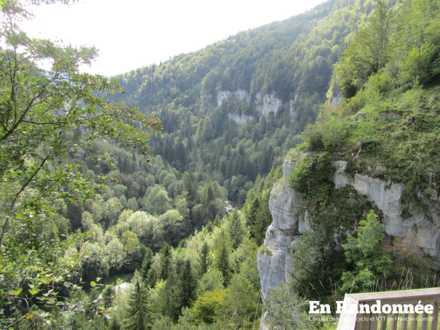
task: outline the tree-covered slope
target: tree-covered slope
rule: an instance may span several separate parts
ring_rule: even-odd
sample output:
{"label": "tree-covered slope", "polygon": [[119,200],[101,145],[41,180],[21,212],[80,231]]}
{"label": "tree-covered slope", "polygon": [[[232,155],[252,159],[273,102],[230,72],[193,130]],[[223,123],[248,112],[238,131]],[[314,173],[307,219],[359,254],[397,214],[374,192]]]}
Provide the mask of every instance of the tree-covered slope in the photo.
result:
{"label": "tree-covered slope", "polygon": [[[279,318],[280,326],[290,327],[292,307],[299,312],[305,297],[329,299],[341,293],[333,288],[366,289],[379,278],[388,283],[396,279],[396,268],[389,269],[391,256],[381,248],[386,238],[379,214],[368,213],[374,206],[351,189],[336,190],[332,183],[333,161],[347,161],[347,171],[405,183],[411,201],[438,196],[438,30],[438,0],[390,1],[391,12],[378,10],[368,19],[378,1],[332,0],[302,15],[242,33],[194,53],[117,77],[126,92],[110,97],[111,105],[98,98],[111,82],[76,72],[76,62],[55,47],[56,65],[87,87],[86,94],[71,89],[68,81],[53,81],[54,100],[45,97],[19,132],[27,139],[11,139],[0,147],[0,161],[14,169],[0,172],[2,204],[14,198],[9,189],[25,184],[16,209],[8,211],[10,222],[0,246],[0,327],[48,329],[56,325],[67,329],[158,329],[257,328],[262,305],[255,257],[271,219],[268,206],[272,185],[280,176],[278,166],[288,149],[301,143],[293,154],[301,154],[290,180],[293,188],[304,194],[316,231],[303,236],[293,261],[298,270],[291,291],[282,289],[263,306]],[[87,97],[71,115],[107,112],[85,127],[74,115],[65,128],[50,129],[63,102],[61,85],[73,99]],[[154,155],[141,153],[149,135],[140,129],[139,122],[156,129],[157,122],[125,107],[114,106],[116,102],[133,104],[148,114],[157,114],[162,122],[162,132],[154,131],[149,144]],[[0,91],[1,113],[8,128],[9,117],[3,115],[15,96],[6,78]],[[31,61],[22,81],[35,88],[47,79]],[[48,43],[29,44],[46,55]],[[43,141],[48,135],[54,138],[53,154]],[[11,62],[10,50],[1,48],[0,56]],[[0,65],[0,74],[8,77],[10,65]],[[319,116],[318,121],[300,138],[299,133]],[[320,327],[300,318],[304,329]],[[67,49],[67,55],[82,58],[83,53]],[[18,103],[26,101],[26,93],[17,94]],[[48,163],[40,155],[51,155]],[[372,269],[361,268],[370,262]],[[40,169],[42,175],[31,176]],[[24,42],[13,38],[8,42]],[[327,94],[332,100],[325,104]]]}
{"label": "tree-covered slope", "polygon": [[304,135],[306,143],[300,148],[313,153],[327,153],[332,160],[346,160],[351,173],[364,173],[386,180],[404,183],[408,190],[408,198],[435,198],[439,188],[438,145],[440,135],[438,118],[439,112],[440,55],[440,5],[437,1],[419,0],[404,2],[391,10],[383,6],[382,12],[377,12],[370,20],[353,38],[335,68],[334,81],[343,95],[342,101],[336,105],[327,104],[316,124],[310,127]]}
{"label": "tree-covered slope", "polygon": [[143,111],[158,113],[164,124],[164,133],[152,140],[153,149],[172,165],[181,170],[194,170],[208,173],[227,189],[229,199],[235,202],[243,202],[247,190],[258,175],[266,175],[270,169],[296,141],[294,136],[314,120],[325,97],[332,74],[332,68],[344,47],[346,37],[355,29],[359,21],[369,13],[373,6],[369,1],[330,1],[306,13],[287,20],[242,33],[192,54],[182,55],[164,63],[131,72],[120,77],[126,92],[118,98],[137,106]]}
{"label": "tree-covered slope", "polygon": [[343,94],[338,103],[327,102],[316,123],[310,126],[303,135],[304,142],[291,151],[290,156],[295,165],[289,176],[290,188],[303,196],[310,223],[310,229],[298,238],[292,252],[292,277],[288,284],[293,293],[312,299],[318,297],[331,300],[349,291],[371,291],[432,286],[438,285],[439,254],[438,237],[440,230],[439,202],[440,84],[440,4],[439,0],[415,0],[398,2],[393,6],[384,1],[379,1],[376,10],[351,38],[335,68],[333,77],[334,89]]}

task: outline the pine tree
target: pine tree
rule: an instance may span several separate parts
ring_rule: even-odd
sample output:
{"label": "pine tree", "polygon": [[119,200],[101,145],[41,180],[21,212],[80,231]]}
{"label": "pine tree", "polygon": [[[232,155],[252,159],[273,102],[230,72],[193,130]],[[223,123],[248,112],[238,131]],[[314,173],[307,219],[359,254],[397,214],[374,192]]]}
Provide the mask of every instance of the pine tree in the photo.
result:
{"label": "pine tree", "polygon": [[233,248],[235,249],[241,244],[243,237],[243,230],[240,218],[238,212],[234,212],[232,215],[232,219],[230,224],[229,227],[229,232],[232,243]]}
{"label": "pine tree", "polygon": [[186,260],[184,264],[180,282],[181,294],[181,307],[189,307],[191,304],[195,296],[196,283],[195,279],[193,275],[191,263],[189,260]]}
{"label": "pine tree", "polygon": [[220,248],[217,260],[217,267],[222,274],[223,276],[225,288],[228,285],[230,277],[230,269],[229,256],[229,252],[225,243],[225,239],[222,239]]}
{"label": "pine tree", "polygon": [[147,247],[146,246],[144,256],[141,268],[141,275],[144,282],[149,283],[150,281],[150,271],[152,263],[153,255],[153,253],[151,249]]}
{"label": "pine tree", "polygon": [[256,239],[258,242],[257,237],[258,236],[257,229],[257,215],[260,205],[259,197],[254,195],[252,201],[246,214],[246,223],[249,229],[252,238]]}
{"label": "pine tree", "polygon": [[160,278],[164,280],[168,278],[170,272],[171,262],[172,264],[171,247],[167,244],[165,244],[163,248],[162,248],[160,252],[161,259],[161,267]]}
{"label": "pine tree", "polygon": [[208,220],[211,220],[215,218],[216,214],[216,209],[214,201],[216,196],[215,195],[212,183],[210,183],[207,190],[205,202],[205,205],[207,205],[207,214]]}
{"label": "pine tree", "polygon": [[257,245],[261,245],[264,241],[267,228],[271,224],[272,219],[268,205],[269,201],[270,191],[262,192],[260,197],[259,208],[257,209],[256,216],[255,238],[257,243]]}
{"label": "pine tree", "polygon": [[176,269],[173,267],[169,269],[168,277],[166,281],[164,290],[165,298],[165,308],[164,313],[173,320],[176,322],[180,315],[181,305],[180,301],[181,291],[180,283],[179,279],[177,275],[177,270],[183,269],[181,262],[178,261],[176,265]]}
{"label": "pine tree", "polygon": [[204,275],[208,270],[209,264],[209,247],[207,243],[205,242],[204,241],[200,254],[200,275]]}
{"label": "pine tree", "polygon": [[136,272],[133,278],[132,284],[133,286],[132,291],[129,298],[128,305],[127,314],[125,320],[125,329],[130,330],[144,330],[152,328],[149,326],[150,321],[147,298],[148,300],[148,294],[146,289],[144,285],[140,274]]}

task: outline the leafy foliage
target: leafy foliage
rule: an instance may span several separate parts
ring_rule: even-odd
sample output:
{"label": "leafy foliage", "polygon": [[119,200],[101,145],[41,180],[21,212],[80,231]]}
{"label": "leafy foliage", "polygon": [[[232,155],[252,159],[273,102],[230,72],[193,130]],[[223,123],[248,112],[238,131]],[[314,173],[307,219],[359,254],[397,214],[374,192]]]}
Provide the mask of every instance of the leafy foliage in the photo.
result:
{"label": "leafy foliage", "polygon": [[306,311],[308,304],[307,302],[299,297],[285,285],[280,285],[280,286],[271,291],[266,303],[267,315],[267,321],[273,326],[279,327],[283,329],[320,329],[319,322],[310,319],[310,318]]}
{"label": "leafy foliage", "polygon": [[384,226],[379,222],[376,214],[372,210],[366,218],[360,221],[356,237],[352,236],[348,236],[345,244],[343,244],[344,254],[348,262],[354,264],[354,270],[351,272],[344,272],[342,275],[342,283],[341,291],[346,292],[353,290],[357,291],[368,290],[377,286],[378,278],[388,278],[391,269],[392,259],[384,250],[383,245],[383,241],[385,237]]}
{"label": "leafy foliage", "polygon": [[365,84],[370,76],[384,67],[389,60],[390,45],[390,15],[387,4],[384,0],[377,0],[375,4],[375,9],[369,18],[367,25],[360,28],[351,41],[348,47],[344,52],[342,57],[335,69],[336,77],[343,95],[348,98],[354,96],[359,89]]}

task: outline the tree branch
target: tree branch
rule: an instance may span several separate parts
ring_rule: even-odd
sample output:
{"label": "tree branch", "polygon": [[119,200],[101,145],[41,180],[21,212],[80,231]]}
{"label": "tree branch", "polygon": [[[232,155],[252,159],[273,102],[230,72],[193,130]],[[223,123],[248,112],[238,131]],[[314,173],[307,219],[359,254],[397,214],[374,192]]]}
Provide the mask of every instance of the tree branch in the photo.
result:
{"label": "tree branch", "polygon": [[[19,190],[15,195],[9,207],[9,214],[13,214],[15,207],[16,204],[20,196],[24,191],[31,183],[38,174],[41,171],[45,164],[48,160],[50,156],[48,154],[41,162],[38,167],[34,170],[30,176],[24,183]],[[7,216],[3,225],[2,226],[0,234],[0,246],[1,246],[5,234],[8,228],[9,224],[10,216]]]}
{"label": "tree branch", "polygon": [[67,123],[65,121],[61,121],[45,122],[38,122],[30,120],[23,120],[22,122],[24,123],[36,125],[63,125]]}
{"label": "tree branch", "polygon": [[39,93],[32,98],[26,107],[23,112],[15,122],[13,126],[1,137],[0,138],[0,142],[5,140],[11,135],[15,132],[18,127],[23,121],[25,117],[32,108],[37,100],[46,92],[46,88],[48,84],[46,84],[39,92]]}

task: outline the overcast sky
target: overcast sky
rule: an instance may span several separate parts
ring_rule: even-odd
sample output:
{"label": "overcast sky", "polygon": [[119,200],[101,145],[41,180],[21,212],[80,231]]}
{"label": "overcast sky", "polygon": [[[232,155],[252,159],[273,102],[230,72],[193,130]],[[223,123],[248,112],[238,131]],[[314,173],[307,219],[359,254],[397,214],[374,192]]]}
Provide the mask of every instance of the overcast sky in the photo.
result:
{"label": "overcast sky", "polygon": [[284,19],[303,12],[325,1],[321,0],[195,0],[79,0],[79,2],[70,6],[58,5],[40,6],[34,10],[35,16],[33,20],[27,23],[25,28],[31,35],[60,40],[67,44],[77,45],[94,46],[99,50],[99,57],[87,71],[108,75],[118,74],[150,64],[163,62],[176,55],[197,50],[242,31],[257,27],[271,22]]}

